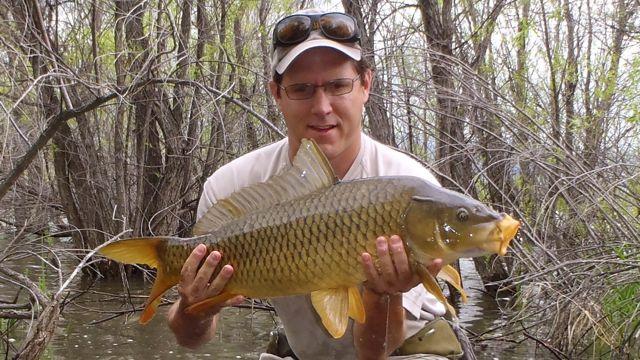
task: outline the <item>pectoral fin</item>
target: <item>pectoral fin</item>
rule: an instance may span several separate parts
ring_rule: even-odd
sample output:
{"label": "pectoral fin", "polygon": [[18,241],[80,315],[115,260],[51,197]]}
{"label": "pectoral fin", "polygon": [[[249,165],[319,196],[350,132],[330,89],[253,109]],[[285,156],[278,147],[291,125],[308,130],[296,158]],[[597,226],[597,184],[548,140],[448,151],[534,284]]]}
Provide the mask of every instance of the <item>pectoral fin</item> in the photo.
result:
{"label": "pectoral fin", "polygon": [[442,268],[437,277],[447,282],[456,288],[460,294],[463,302],[466,303],[467,301],[467,295],[462,286],[461,279],[460,275],[456,269],[450,265],[447,265]]}
{"label": "pectoral fin", "polygon": [[[339,338],[343,336],[347,328],[349,315],[352,307],[356,316],[364,318],[364,309],[362,306],[362,299],[350,301],[350,292],[349,288],[339,288],[337,289],[318,290],[311,293],[311,301],[324,326],[333,338]],[[360,306],[361,310],[356,309]],[[351,306],[352,301],[354,306]]]}
{"label": "pectoral fin", "polygon": [[456,314],[455,310],[448,302],[436,280],[430,272],[423,268],[419,270],[422,278],[422,282],[426,289],[436,297],[440,301],[444,304],[447,310],[453,318],[456,318]]}

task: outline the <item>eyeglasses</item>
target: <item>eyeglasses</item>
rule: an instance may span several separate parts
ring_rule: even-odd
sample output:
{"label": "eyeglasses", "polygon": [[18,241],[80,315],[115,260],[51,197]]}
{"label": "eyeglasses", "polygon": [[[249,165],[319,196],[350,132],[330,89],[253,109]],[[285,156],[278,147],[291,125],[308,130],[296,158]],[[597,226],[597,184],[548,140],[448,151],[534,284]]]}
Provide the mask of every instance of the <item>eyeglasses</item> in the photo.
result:
{"label": "eyeglasses", "polygon": [[347,94],[353,91],[353,83],[361,77],[358,75],[354,78],[341,78],[332,80],[320,85],[318,85],[307,83],[299,83],[286,86],[278,86],[284,90],[288,98],[292,100],[304,100],[312,98],[315,92],[316,88],[323,87],[326,94],[333,96],[338,96]]}
{"label": "eyeglasses", "polygon": [[360,42],[360,33],[355,19],[348,14],[340,13],[325,13],[312,15],[300,14],[292,15],[284,18],[277,23],[273,32],[273,45],[274,49],[279,46],[291,46],[302,42],[307,39],[312,31],[320,29],[322,33],[326,38],[341,42]]}

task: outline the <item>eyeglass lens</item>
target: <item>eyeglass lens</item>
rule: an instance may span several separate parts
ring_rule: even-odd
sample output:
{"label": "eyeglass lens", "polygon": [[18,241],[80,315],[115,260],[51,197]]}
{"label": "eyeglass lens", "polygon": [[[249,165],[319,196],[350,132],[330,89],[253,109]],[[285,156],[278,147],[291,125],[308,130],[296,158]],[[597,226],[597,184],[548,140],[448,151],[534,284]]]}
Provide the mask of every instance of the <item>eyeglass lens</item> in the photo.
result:
{"label": "eyeglass lens", "polygon": [[346,78],[336,79],[321,85],[317,85],[306,83],[294,84],[284,87],[284,89],[288,97],[293,100],[304,100],[313,97],[317,87],[323,87],[326,94],[333,96],[345,95],[353,90],[353,84],[359,77],[358,75],[355,79]]}

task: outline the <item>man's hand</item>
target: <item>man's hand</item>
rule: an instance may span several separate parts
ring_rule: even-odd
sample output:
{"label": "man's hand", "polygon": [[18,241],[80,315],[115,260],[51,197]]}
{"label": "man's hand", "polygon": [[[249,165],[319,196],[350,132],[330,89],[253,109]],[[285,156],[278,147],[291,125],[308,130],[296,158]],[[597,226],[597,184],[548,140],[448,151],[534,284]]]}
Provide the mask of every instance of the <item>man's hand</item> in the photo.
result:
{"label": "man's hand", "polygon": [[171,308],[168,316],[169,326],[174,333],[179,344],[191,348],[195,348],[210,340],[214,336],[218,313],[222,307],[240,304],[243,300],[243,296],[238,296],[212,307],[201,313],[190,315],[184,311],[187,307],[217,295],[222,291],[233,274],[233,268],[229,265],[224,265],[216,277],[211,279],[216,269],[220,264],[222,256],[218,251],[213,251],[203,260],[206,254],[206,246],[200,244],[192,252],[185,262],[182,268],[179,282],[177,287],[180,298]]}
{"label": "man's hand", "polygon": [[[368,253],[362,253],[361,260],[366,277],[363,299],[366,316],[366,320],[364,324],[355,323],[354,328],[354,342],[359,359],[384,359],[402,344],[405,338],[404,327],[405,317],[401,292],[407,292],[421,282],[420,277],[411,271],[408,258],[401,238],[395,234],[389,238],[383,236],[376,238],[376,253],[378,260],[374,263],[372,256]],[[427,268],[435,277],[442,267],[442,260],[437,259]]]}
{"label": "man's hand", "polygon": [[[222,256],[218,251],[212,251],[206,258],[203,263],[202,260],[206,253],[206,246],[200,243],[193,251],[187,259],[184,264],[181,271],[181,277],[177,287],[178,292],[180,296],[180,305],[183,310],[192,305],[217,295],[222,291],[233,274],[233,267],[230,265],[224,265],[217,276],[213,280],[211,278],[215,270],[220,264]],[[231,299],[221,304],[208,309],[199,315],[209,317],[218,313],[222,307],[233,305],[242,301],[243,297],[239,296]],[[202,266],[198,267],[202,261]]]}
{"label": "man's hand", "polygon": [[[421,282],[421,280],[417,274],[412,273],[404,246],[401,238],[397,234],[387,238],[383,236],[376,238],[376,250],[378,259],[375,264],[372,257],[369,253],[362,253],[361,258],[363,267],[367,280],[364,284],[367,288],[378,294],[394,294],[400,292],[406,292]],[[427,268],[435,278],[442,268],[442,259],[435,259]]]}

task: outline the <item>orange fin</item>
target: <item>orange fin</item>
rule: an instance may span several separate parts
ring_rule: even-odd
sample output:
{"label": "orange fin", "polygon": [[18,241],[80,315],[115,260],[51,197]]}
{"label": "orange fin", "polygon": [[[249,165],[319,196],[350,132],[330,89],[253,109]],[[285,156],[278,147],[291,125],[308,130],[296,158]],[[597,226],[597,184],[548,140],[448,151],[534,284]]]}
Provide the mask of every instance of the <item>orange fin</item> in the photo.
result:
{"label": "orange fin", "polygon": [[188,314],[196,314],[204,311],[210,308],[220,304],[236,296],[236,294],[229,293],[227,292],[223,292],[218,295],[204,300],[189,306],[184,310]]}
{"label": "orange fin", "polygon": [[152,237],[142,238],[125,239],[114,242],[98,250],[102,255],[119,262],[127,264],[145,264],[155,268],[159,268],[160,261],[157,250],[160,244],[166,242],[168,238]]}
{"label": "orange fin", "polygon": [[465,291],[462,286],[461,279],[460,275],[456,269],[450,265],[445,265],[441,270],[437,277],[447,282],[456,288],[460,294],[463,302],[466,303],[468,299]]}
{"label": "orange fin", "polygon": [[249,212],[269,208],[277,204],[300,197],[331,186],[338,181],[328,160],[316,142],[312,139],[302,139],[298,151],[292,161],[291,166],[279,174],[262,183],[258,183],[241,189],[233,193],[226,198],[220,199],[208,209],[206,213],[197,221],[192,230],[192,235],[203,235],[214,231],[226,223],[241,217]]}
{"label": "orange fin", "polygon": [[146,324],[153,318],[160,303],[162,295],[169,289],[178,283],[180,277],[176,276],[167,276],[161,266],[157,272],[154,284],[139,321],[140,324]]}
{"label": "orange fin", "polygon": [[349,316],[359,323],[364,323],[366,316],[362,299],[359,289],[356,287],[352,287],[348,289],[349,301]]}
{"label": "orange fin", "polygon": [[[328,289],[315,291],[311,293],[311,298],[312,304],[326,329],[333,338],[341,338],[346,331],[348,324],[350,306],[349,289],[345,287],[346,288]],[[358,302],[354,300],[354,308],[356,302]]]}
{"label": "orange fin", "polygon": [[457,318],[455,310],[448,302],[436,280],[429,271],[422,267],[418,269],[422,280],[422,282],[426,289],[435,296],[438,300],[444,304],[447,310],[455,320]]}
{"label": "orange fin", "polygon": [[140,324],[145,324],[153,318],[160,303],[161,297],[164,293],[178,282],[180,276],[166,274],[164,270],[163,261],[159,255],[158,248],[170,238],[166,237],[145,237],[141,238],[136,238],[120,240],[103,247],[99,251],[102,255],[119,262],[129,264],[144,264],[157,269],[156,279],[144,309],[139,320]]}

